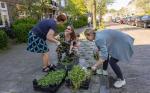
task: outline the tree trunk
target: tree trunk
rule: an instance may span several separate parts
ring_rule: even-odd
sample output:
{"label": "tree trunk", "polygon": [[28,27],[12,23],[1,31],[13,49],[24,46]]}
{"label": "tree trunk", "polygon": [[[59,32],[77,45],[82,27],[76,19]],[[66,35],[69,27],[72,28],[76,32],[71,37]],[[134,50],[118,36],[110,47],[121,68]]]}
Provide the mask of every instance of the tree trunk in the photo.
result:
{"label": "tree trunk", "polygon": [[96,2],[97,1],[93,0],[93,8],[92,6],[93,10],[93,29],[96,29]]}

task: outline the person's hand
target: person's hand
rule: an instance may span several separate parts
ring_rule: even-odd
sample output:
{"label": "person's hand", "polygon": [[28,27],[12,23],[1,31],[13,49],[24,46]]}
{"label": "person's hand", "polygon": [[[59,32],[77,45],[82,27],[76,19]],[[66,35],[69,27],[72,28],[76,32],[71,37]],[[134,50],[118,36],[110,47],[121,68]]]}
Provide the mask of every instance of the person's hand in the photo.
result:
{"label": "person's hand", "polygon": [[95,65],[90,68],[94,71],[96,71],[97,67]]}
{"label": "person's hand", "polygon": [[98,53],[99,51],[100,50],[96,47],[93,49],[94,53]]}
{"label": "person's hand", "polygon": [[61,44],[59,41],[55,44],[57,44],[57,46]]}

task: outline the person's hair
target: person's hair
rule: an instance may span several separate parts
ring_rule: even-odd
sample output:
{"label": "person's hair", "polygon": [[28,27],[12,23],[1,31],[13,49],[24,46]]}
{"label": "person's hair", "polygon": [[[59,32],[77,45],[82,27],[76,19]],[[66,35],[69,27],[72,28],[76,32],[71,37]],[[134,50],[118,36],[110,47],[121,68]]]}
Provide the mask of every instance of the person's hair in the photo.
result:
{"label": "person's hair", "polygon": [[78,43],[76,41],[73,41],[73,46],[74,46]]}
{"label": "person's hair", "polygon": [[78,33],[77,32],[76,37],[80,37],[80,34]]}
{"label": "person's hair", "polygon": [[72,40],[76,40],[76,36],[73,26],[70,26],[72,31],[71,35],[70,33],[71,39]]}
{"label": "person's hair", "polygon": [[87,28],[84,32],[85,37],[86,36],[89,36],[91,34],[95,34],[95,30],[90,28]]}
{"label": "person's hair", "polygon": [[58,22],[64,22],[67,18],[65,14],[59,14],[56,19],[57,19]]}
{"label": "person's hair", "polygon": [[70,34],[71,40],[72,42],[72,40],[76,40],[76,36],[73,26],[69,25],[66,27],[70,26],[71,28],[72,33]]}

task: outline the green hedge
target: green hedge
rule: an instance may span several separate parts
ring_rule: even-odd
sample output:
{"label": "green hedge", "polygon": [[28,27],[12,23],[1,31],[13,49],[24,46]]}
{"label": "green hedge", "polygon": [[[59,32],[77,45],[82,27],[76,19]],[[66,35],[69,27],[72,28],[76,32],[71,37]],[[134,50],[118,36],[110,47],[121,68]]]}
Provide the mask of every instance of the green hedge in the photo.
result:
{"label": "green hedge", "polygon": [[63,24],[58,24],[57,26],[57,30],[56,28],[57,33],[64,32],[66,28],[67,24],[67,23]]}
{"label": "green hedge", "polygon": [[7,48],[8,44],[8,37],[6,33],[4,32],[6,31],[0,30],[0,50]]}
{"label": "green hedge", "polygon": [[80,16],[76,19],[78,20],[76,20],[72,18],[70,19],[72,20],[68,20],[66,23],[57,25],[57,32],[63,32],[66,28],[68,25],[73,25],[74,28],[79,28],[87,25],[87,16]]}
{"label": "green hedge", "polygon": [[36,24],[37,22],[37,20],[32,18],[20,18],[22,19],[18,19],[12,24],[14,25],[21,24],[19,23],[24,24],[22,23],[27,24]]}
{"label": "green hedge", "polygon": [[13,26],[16,37],[18,42],[20,43],[27,42],[28,34],[28,33],[32,28],[34,25],[35,24],[31,24],[19,23],[21,24],[13,25]]}
{"label": "green hedge", "polygon": [[[31,29],[37,22],[38,21],[32,18],[22,18],[24,19],[19,19],[14,22],[12,28],[13,26],[13,31],[14,31],[18,42],[22,43],[23,42],[27,42],[28,33]],[[72,24],[71,24],[72,26],[73,24],[74,28],[79,28],[87,25],[87,16],[80,16],[76,19],[78,20],[72,20]],[[69,25],[69,22],[64,23],[66,24],[60,24],[57,26],[57,30],[58,34],[59,32],[63,32],[66,28],[67,25]]]}
{"label": "green hedge", "polygon": [[14,31],[18,42],[21,43],[27,42],[28,34],[28,33],[37,22],[38,21],[32,18],[22,18],[24,19],[19,19],[14,22],[13,25],[13,31]]}
{"label": "green hedge", "polygon": [[73,23],[74,28],[79,28],[87,25],[87,16],[80,16],[80,18],[79,16],[77,20],[73,20],[72,25]]}

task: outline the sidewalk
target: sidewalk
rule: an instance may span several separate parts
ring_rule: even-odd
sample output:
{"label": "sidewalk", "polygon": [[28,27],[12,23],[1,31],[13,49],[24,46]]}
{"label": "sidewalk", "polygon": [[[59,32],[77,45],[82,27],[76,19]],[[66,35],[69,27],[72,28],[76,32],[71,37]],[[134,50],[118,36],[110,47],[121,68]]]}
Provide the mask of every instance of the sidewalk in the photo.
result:
{"label": "sidewalk", "polygon": [[[32,80],[36,78],[39,78],[45,74],[41,71],[42,67],[42,62],[41,55],[32,53],[26,51],[26,44],[22,44],[18,45],[12,46],[13,47],[9,50],[2,53],[0,53],[0,89],[0,93],[40,93],[42,92],[37,92],[33,90],[32,85]],[[49,45],[51,54],[50,56],[52,63],[56,64],[57,62],[57,58],[55,50],[56,48],[55,44],[50,43]],[[99,81],[99,77],[94,77],[93,82],[96,82],[94,83],[99,84],[98,81]],[[57,92],[59,93],[67,93],[67,92],[65,92],[64,87]],[[84,28],[74,30],[77,32],[82,32]],[[99,86],[97,87],[94,85],[92,90],[95,91],[97,90]],[[88,57],[88,53],[84,52],[86,55],[86,57]],[[88,92],[86,91],[85,93],[91,93],[90,91]],[[78,92],[80,93],[84,93],[85,92]],[[98,92],[92,92],[95,93],[100,93]],[[87,43],[86,46],[88,49]],[[68,93],[71,93],[69,91]],[[62,92],[63,90],[64,92]]]}

